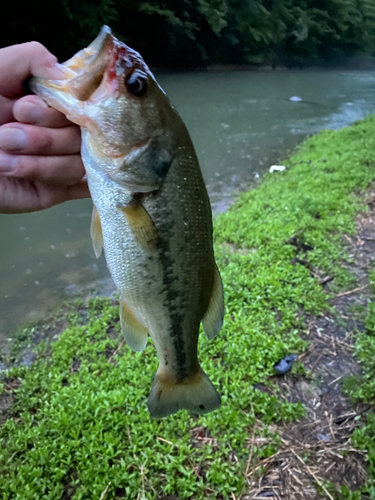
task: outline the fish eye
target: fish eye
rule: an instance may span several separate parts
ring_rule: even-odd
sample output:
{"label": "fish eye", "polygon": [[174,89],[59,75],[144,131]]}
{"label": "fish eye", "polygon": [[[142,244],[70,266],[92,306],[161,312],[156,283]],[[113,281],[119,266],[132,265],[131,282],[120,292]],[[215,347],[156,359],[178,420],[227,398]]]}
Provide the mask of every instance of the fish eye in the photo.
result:
{"label": "fish eye", "polygon": [[139,71],[135,71],[135,72],[131,74],[127,81],[127,87],[130,93],[137,97],[141,97],[144,96],[147,91],[147,76],[143,73]]}

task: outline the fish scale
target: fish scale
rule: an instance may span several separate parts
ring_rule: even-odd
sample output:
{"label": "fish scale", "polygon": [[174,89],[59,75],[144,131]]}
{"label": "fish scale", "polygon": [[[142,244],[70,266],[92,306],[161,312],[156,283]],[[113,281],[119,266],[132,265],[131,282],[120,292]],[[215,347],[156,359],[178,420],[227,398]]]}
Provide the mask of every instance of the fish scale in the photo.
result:
{"label": "fish scale", "polygon": [[184,408],[198,414],[212,411],[220,406],[220,397],[198,362],[198,337],[201,322],[208,338],[213,339],[222,326],[224,309],[222,282],[214,258],[212,238],[212,218],[209,200],[195,151],[186,127],[140,55],[116,39],[105,26],[92,44],[61,66],[66,76],[66,80],[58,81],[35,78],[32,83],[33,90],[49,104],[62,112],[82,128],[82,157],[94,206],[91,230],[95,253],[98,257],[103,246],[108,267],[120,295],[120,318],[122,330],[129,346],[138,351],[144,349],[149,333],[155,345],[159,360],[159,367],[154,379],[148,401],[149,412],[154,418],[164,417]]}

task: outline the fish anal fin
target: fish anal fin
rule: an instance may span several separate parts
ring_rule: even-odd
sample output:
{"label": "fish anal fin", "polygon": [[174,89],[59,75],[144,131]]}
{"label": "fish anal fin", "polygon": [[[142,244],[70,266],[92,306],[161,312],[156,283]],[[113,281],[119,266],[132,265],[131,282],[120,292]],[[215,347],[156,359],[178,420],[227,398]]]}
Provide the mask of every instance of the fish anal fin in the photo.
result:
{"label": "fish anal fin", "polygon": [[97,210],[95,206],[93,206],[92,216],[91,221],[90,234],[92,239],[94,251],[96,258],[99,258],[101,254],[103,246],[103,239],[101,223],[99,215]]}
{"label": "fish anal fin", "polygon": [[128,205],[124,206],[118,205],[118,207],[125,215],[134,239],[140,248],[147,251],[153,248],[158,240],[158,235],[154,224],[149,214],[142,204],[137,198],[134,198]]}
{"label": "fish anal fin", "polygon": [[163,370],[159,369],[155,377],[148,400],[148,409],[152,418],[162,418],[173,414],[182,408],[198,414],[210,412],[220,407],[221,403],[221,399],[218,393],[203,370],[199,367],[198,372],[194,375],[186,378],[179,383],[171,377],[166,376]]}
{"label": "fish anal fin", "polygon": [[125,337],[125,339],[130,348],[135,351],[143,351],[147,343],[148,331],[139,321],[134,315],[131,310],[122,298],[120,301],[120,320],[122,331]]}
{"label": "fish anal fin", "polygon": [[223,324],[224,312],[224,302],[223,287],[222,282],[218,268],[215,263],[215,268],[213,284],[212,290],[207,310],[201,320],[204,332],[208,339],[213,339],[217,334],[220,330]]}

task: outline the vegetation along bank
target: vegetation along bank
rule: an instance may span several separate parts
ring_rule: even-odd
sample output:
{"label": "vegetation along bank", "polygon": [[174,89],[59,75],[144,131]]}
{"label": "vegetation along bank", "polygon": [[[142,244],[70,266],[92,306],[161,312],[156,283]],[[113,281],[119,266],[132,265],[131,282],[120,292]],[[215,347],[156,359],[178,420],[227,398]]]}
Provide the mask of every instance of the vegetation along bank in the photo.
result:
{"label": "vegetation along bank", "polygon": [[198,66],[214,64],[292,65],[343,64],[355,56],[371,58],[375,50],[375,5],[373,0],[201,0],[195,2],[186,0],[103,0],[96,2],[85,0],[63,0],[31,2],[23,0],[7,4],[7,22],[0,32],[0,46],[36,39],[44,44],[63,61],[93,40],[103,24],[109,25],[116,35],[142,54],[148,64],[175,67]]}
{"label": "vegetation along bank", "polygon": [[[287,498],[375,498],[375,421],[371,404],[375,395],[374,370],[374,314],[371,288],[375,282],[372,271],[365,301],[359,304],[345,302],[366,287],[366,269],[356,274],[358,263],[352,249],[359,218],[371,216],[371,191],[375,177],[375,115],[340,131],[324,131],[305,142],[286,163],[286,171],[269,174],[260,187],[240,196],[236,204],[214,221],[215,249],[225,288],[226,310],[224,328],[214,342],[200,337],[200,357],[203,367],[222,396],[222,409],[198,418],[183,412],[162,420],[150,420],[145,400],[158,362],[151,340],[143,353],[131,352],[120,335],[118,305],[114,299],[94,298],[76,303],[65,319],[55,325],[56,330],[63,330],[54,342],[43,342],[31,367],[18,366],[2,373],[0,387],[0,499],[154,499],[158,498],[229,499],[250,499],[260,493],[290,489]],[[277,377],[272,366],[285,356],[294,353],[300,356],[290,373]],[[363,375],[352,355],[355,348],[362,363]],[[354,398],[352,404],[341,392],[343,380],[346,392]],[[355,372],[350,378],[340,377],[347,372]],[[329,375],[323,375],[322,366],[327,368]],[[341,413],[335,415],[332,408],[339,408]],[[347,346],[349,355],[340,350]]]}

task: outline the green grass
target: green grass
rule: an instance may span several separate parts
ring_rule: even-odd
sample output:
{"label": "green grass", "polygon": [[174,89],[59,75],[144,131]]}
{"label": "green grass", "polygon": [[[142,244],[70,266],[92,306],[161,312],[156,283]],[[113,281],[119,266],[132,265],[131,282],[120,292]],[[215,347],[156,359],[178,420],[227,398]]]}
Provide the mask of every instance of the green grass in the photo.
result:
{"label": "green grass", "polygon": [[365,422],[362,427],[354,431],[352,438],[353,443],[356,447],[367,451],[368,457],[368,463],[369,479],[365,486],[361,489],[361,493],[366,493],[370,499],[375,499],[375,415],[373,409],[375,402],[375,267],[370,274],[371,296],[368,306],[367,315],[364,332],[358,332],[356,338],[356,355],[361,363],[363,372],[361,376],[350,376],[345,382],[345,387],[346,391],[356,403],[361,402],[368,403],[373,407],[371,411],[364,415]]}
{"label": "green grass", "polygon": [[[225,288],[226,312],[224,328],[217,338],[210,342],[201,335],[199,353],[203,367],[222,395],[222,408],[201,418],[182,412],[160,421],[150,420],[145,403],[158,362],[151,340],[143,353],[133,353],[123,343],[119,333],[118,308],[108,299],[92,299],[89,304],[87,323],[81,319],[82,305],[71,314],[69,326],[56,342],[39,346],[39,355],[32,368],[14,368],[8,373],[0,390],[8,391],[10,381],[18,379],[17,402],[11,410],[11,417],[0,429],[0,499],[98,499],[108,485],[105,499],[153,499],[158,495],[176,494],[181,498],[206,499],[226,499],[245,491],[244,473],[249,456],[248,448],[256,419],[262,422],[262,429],[256,431],[266,438],[264,446],[254,447],[252,462],[272,454],[279,443],[277,435],[268,424],[301,418],[303,406],[285,401],[273,380],[273,364],[286,354],[303,352],[307,345],[300,339],[305,331],[305,316],[318,313],[327,308],[327,296],[309,270],[318,268],[322,274],[334,276],[334,288],[350,286],[353,279],[341,266],[348,256],[341,239],[342,232],[354,233],[354,217],[362,208],[360,195],[375,177],[375,116],[356,125],[337,132],[325,131],[306,142],[288,162],[286,171],[268,175],[258,189],[242,195],[235,206],[215,220],[215,249]],[[196,427],[205,427],[212,440],[200,447],[195,446],[190,435]],[[263,393],[258,387],[269,387]]]}

